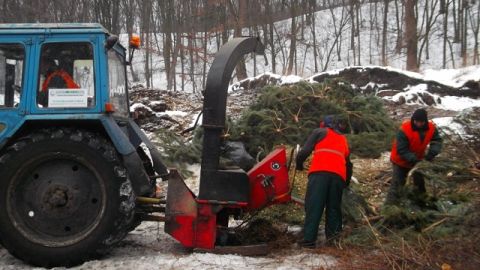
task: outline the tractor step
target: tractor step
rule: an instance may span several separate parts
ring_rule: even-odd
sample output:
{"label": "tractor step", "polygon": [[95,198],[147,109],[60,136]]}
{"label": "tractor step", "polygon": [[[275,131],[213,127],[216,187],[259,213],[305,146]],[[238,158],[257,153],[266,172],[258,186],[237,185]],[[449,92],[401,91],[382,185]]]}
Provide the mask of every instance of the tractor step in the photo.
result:
{"label": "tractor step", "polygon": [[213,249],[196,248],[192,251],[200,253],[225,254],[235,254],[245,256],[264,256],[270,254],[270,248],[267,244],[263,243],[263,244],[250,245],[236,246],[217,246]]}
{"label": "tractor step", "polygon": [[136,202],[139,204],[165,204],[166,202],[165,198],[164,197],[160,198],[142,197],[140,197],[140,196],[136,198]]}

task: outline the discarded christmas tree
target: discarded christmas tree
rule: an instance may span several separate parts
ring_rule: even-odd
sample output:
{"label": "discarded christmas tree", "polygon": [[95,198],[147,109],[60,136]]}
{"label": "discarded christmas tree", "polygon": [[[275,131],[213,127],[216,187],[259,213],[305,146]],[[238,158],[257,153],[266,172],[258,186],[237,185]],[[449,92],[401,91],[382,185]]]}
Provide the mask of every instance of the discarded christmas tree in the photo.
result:
{"label": "discarded christmas tree", "polygon": [[381,152],[388,150],[395,129],[395,125],[385,112],[381,100],[374,96],[365,96],[354,92],[350,85],[338,80],[333,80],[320,84],[312,84],[304,82],[287,86],[269,86],[263,89],[256,103],[246,110],[240,119],[230,127],[232,140],[243,141],[251,154],[255,155],[260,152],[267,153],[276,145],[290,145],[303,144],[310,132],[317,127],[324,116],[329,115],[334,115],[338,118],[346,120],[348,124],[348,137],[351,143],[352,153],[362,157],[378,157]]}

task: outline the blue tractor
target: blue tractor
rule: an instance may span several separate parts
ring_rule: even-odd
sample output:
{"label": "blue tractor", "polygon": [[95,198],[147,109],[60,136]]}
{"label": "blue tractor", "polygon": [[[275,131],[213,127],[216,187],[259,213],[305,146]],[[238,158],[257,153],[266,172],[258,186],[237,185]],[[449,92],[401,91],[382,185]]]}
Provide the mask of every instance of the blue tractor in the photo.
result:
{"label": "blue tractor", "polygon": [[[253,52],[263,53],[263,45],[255,38],[237,38],[224,45],[217,54],[209,72],[204,95],[203,124],[204,130],[200,192],[197,198],[188,190],[175,170],[167,170],[158,151],[130,116],[126,67],[130,62],[135,48],[139,46],[139,40],[130,41],[131,53],[127,56],[126,49],[120,45],[116,36],[111,35],[100,24],[0,24],[0,244],[15,256],[31,264],[43,266],[75,265],[103,254],[119,241],[142,220],[165,221],[165,231],[188,247],[213,248],[216,244],[217,228],[228,220],[227,214],[244,210],[254,210],[274,203],[288,201],[288,175],[286,171],[284,150],[279,150],[255,169],[251,171],[221,169],[218,164],[226,111],[227,87],[236,64],[245,54]],[[156,179],[169,179],[167,199],[155,197]],[[152,215],[162,211],[164,215]]]}
{"label": "blue tractor", "polygon": [[[156,177],[166,177],[168,171],[160,160],[158,152],[130,117],[128,100],[126,64],[126,50],[117,42],[118,38],[109,34],[100,24],[2,24],[0,30],[0,241],[12,254],[32,264],[47,266],[75,264],[98,255],[120,240],[135,224],[135,196],[152,196]],[[143,141],[151,150],[153,163],[140,146]]]}

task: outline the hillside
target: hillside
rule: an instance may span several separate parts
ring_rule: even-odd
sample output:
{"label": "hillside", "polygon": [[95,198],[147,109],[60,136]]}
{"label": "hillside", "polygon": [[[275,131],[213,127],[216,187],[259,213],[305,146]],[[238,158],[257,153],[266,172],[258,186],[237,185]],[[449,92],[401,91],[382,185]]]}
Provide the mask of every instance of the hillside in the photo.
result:
{"label": "hillside", "polygon": [[[406,69],[406,52],[405,41],[402,40],[403,30],[402,22],[398,23],[395,12],[399,10],[396,1],[389,1],[388,10],[390,15],[386,25],[386,61],[382,60],[382,33],[381,18],[384,11],[384,5],[376,2],[360,4],[357,11],[362,16],[353,39],[348,5],[313,12],[314,18],[306,15],[295,17],[298,26],[292,35],[292,18],[273,23],[273,33],[268,32],[266,27],[246,27],[242,29],[242,35],[260,36],[266,47],[265,57],[248,57],[246,64],[247,76],[254,76],[267,72],[285,75],[289,74],[308,77],[320,72],[354,66],[386,65],[399,69]],[[193,35],[194,41],[190,38],[179,38],[176,57],[165,60],[164,47],[165,33],[151,33],[151,43],[135,56],[133,69],[140,84],[164,90],[200,91],[205,81],[205,74],[221,42],[218,35],[207,32],[198,32]],[[472,29],[466,29],[466,40],[467,56],[462,56],[463,45],[455,41],[456,29],[455,17],[440,13],[440,5],[432,5],[431,0],[420,0],[418,4],[418,18],[417,29],[419,38],[418,49],[418,61],[421,73],[444,68],[458,68],[478,63],[475,59],[475,41],[478,36]],[[175,66],[175,76],[168,78],[164,63]],[[472,26],[477,22],[475,18],[479,14],[476,6],[472,6],[470,12]],[[234,32],[226,31],[226,39],[233,38]],[[447,47],[444,47],[445,29],[447,30]],[[144,59],[148,56],[148,66]],[[126,36],[123,36],[124,43],[126,45]],[[179,56],[183,49],[184,57]]]}

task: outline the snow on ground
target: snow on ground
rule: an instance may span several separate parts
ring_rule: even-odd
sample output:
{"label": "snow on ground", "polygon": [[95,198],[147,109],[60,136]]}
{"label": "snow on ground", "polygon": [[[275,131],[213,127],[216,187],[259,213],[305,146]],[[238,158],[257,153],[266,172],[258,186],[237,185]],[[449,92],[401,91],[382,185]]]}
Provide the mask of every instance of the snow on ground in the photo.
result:
{"label": "snow on ground", "polygon": [[[428,92],[428,85],[423,83],[417,85],[406,87],[403,92],[400,92],[392,96],[385,96],[384,99],[400,103],[402,98],[407,105],[427,105],[422,98],[418,96],[431,96],[434,103],[434,107],[445,110],[457,111],[461,111],[468,108],[476,107],[480,107],[480,99],[474,99],[466,97],[450,96],[442,96]],[[444,79],[438,82],[448,85],[453,85],[458,84],[457,88],[461,86],[467,81],[460,80],[459,77],[452,76],[458,79],[449,79],[451,80]],[[472,78],[477,72],[480,76],[480,66],[477,66],[476,69],[469,69],[472,71],[469,75],[461,78]],[[429,75],[421,78],[427,80],[433,80],[435,76]],[[451,70],[452,74],[456,74],[455,70]],[[476,79],[480,81],[480,77]]]}
{"label": "snow on ground", "polygon": [[130,106],[130,112],[135,112],[133,111],[140,109],[138,108],[144,109],[148,111],[153,113],[153,110],[149,107],[141,103],[135,103]]}
{"label": "snow on ground", "polygon": [[456,69],[441,69],[437,70],[433,69],[428,69],[423,72],[423,79],[427,80],[436,81],[443,84],[457,88],[463,86],[465,82],[472,80],[475,81],[480,81],[480,65],[472,66],[464,68]]}
{"label": "snow on ground", "polygon": [[[384,97],[384,99],[389,100],[396,102],[400,102],[400,99],[403,98],[405,99],[405,103],[408,105],[418,104],[417,98],[419,94],[431,94],[426,90],[428,85],[424,84],[420,84],[415,86],[411,87],[404,92],[401,92],[392,96],[388,96]],[[421,103],[420,105],[426,105],[422,103]],[[420,102],[422,102],[421,99]]]}
{"label": "snow on ground", "polygon": [[478,135],[480,131],[480,117],[479,119],[480,106],[478,107],[473,107],[463,110],[454,117],[446,117],[434,118],[433,120],[438,127],[444,132],[449,135],[462,137],[464,139],[478,141]]}
{"label": "snow on ground", "polygon": [[461,111],[468,108],[476,107],[480,107],[480,99],[474,99],[465,97],[449,96],[443,96],[445,97],[441,97],[441,104],[438,104],[436,107],[447,110],[457,111]]}
{"label": "snow on ground", "polygon": [[280,79],[280,85],[284,85],[297,83],[304,80],[302,77],[295,75],[289,75],[287,76],[282,76]]}
{"label": "snow on ground", "polygon": [[438,95],[432,94],[425,90],[422,91],[423,85],[418,85],[403,93],[399,93],[393,96],[389,97],[384,97],[384,99],[399,102],[400,98],[404,97],[407,105],[421,105],[426,106],[425,102],[421,99],[417,98],[419,94],[422,95],[429,95],[433,96],[434,100],[441,100],[433,107],[440,109],[454,111],[461,111],[468,108],[476,107],[480,107],[480,99],[474,99],[466,97],[449,96],[439,97]]}
{"label": "snow on ground", "polygon": [[456,122],[454,117],[438,117],[440,118],[435,118],[431,120],[444,132],[450,135],[463,135],[466,133],[463,125],[457,122]]}
{"label": "snow on ground", "polygon": [[413,86],[404,92],[397,93],[393,96],[384,97],[384,99],[399,102],[401,98],[405,99],[407,105],[428,105],[418,96],[423,96],[427,95],[432,96],[432,100],[437,101],[433,106],[439,109],[455,111],[462,111],[462,110],[474,107],[480,107],[480,99],[474,99],[466,97],[450,96],[441,96],[434,94],[432,94],[426,90],[428,86],[425,84],[418,84],[420,85]]}
{"label": "snow on ground", "polygon": [[[246,269],[310,269],[331,268],[335,266],[337,260],[329,255],[315,253],[293,247],[284,251],[277,252],[261,257],[250,257],[235,255],[219,255],[207,253],[197,253],[186,250],[172,238],[163,232],[163,224],[151,222],[144,222],[135,230],[128,235],[112,253],[101,259],[87,262],[71,269],[100,269],[107,270],[120,269],[134,269],[138,270],[149,269],[177,269],[188,270],[226,269],[239,270]],[[11,256],[6,250],[0,247],[0,269],[44,269],[29,266]]]}
{"label": "snow on ground", "polygon": [[228,92],[230,93],[230,92],[239,90],[244,89],[241,87],[242,83],[261,79],[263,77],[267,77],[271,79],[269,80],[274,80],[278,82],[275,84],[282,85],[294,84],[305,80],[301,77],[296,75],[288,75],[284,76],[277,74],[269,72],[265,72],[256,76],[247,78],[238,82],[234,83],[229,86]]}
{"label": "snow on ground", "polygon": [[340,68],[317,73],[305,79],[311,82],[316,82],[312,79],[315,77],[323,75],[329,75],[331,76],[338,75],[343,71],[346,69],[358,69],[356,70],[360,72],[364,69],[371,68],[376,68],[403,74],[409,77],[419,79],[424,79],[423,75],[419,73],[397,68],[391,66],[387,66],[369,65],[356,66],[352,65],[354,66],[348,66]]}
{"label": "snow on ground", "polygon": [[423,80],[428,81],[436,81],[442,84],[456,88],[463,86],[467,81],[480,81],[480,65],[469,66],[467,67],[455,69],[427,69],[419,73],[397,68],[390,66],[365,65],[361,66],[348,66],[343,68],[335,69],[323,72],[318,73],[306,79],[314,83],[313,78],[322,75],[336,75],[340,74],[343,70],[348,69],[352,69],[372,68],[385,69],[385,70],[403,74],[409,77]]}
{"label": "snow on ground", "polygon": [[170,111],[166,110],[168,111],[156,113],[156,116],[159,117],[165,116],[176,117],[184,117],[188,115],[189,113],[182,111]]}

